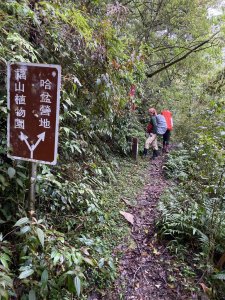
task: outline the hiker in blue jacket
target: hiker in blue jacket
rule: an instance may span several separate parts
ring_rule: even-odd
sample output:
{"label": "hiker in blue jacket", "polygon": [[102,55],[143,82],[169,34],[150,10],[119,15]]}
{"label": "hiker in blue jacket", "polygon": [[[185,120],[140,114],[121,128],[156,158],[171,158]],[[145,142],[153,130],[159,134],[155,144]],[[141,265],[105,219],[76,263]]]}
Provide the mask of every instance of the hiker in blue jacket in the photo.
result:
{"label": "hiker in blue jacket", "polygon": [[149,135],[145,142],[144,150],[143,152],[143,156],[146,156],[149,148],[150,146],[151,145],[153,149],[153,154],[152,159],[154,159],[158,156],[158,152],[157,135],[157,124],[156,117],[157,113],[155,109],[154,108],[150,108],[148,112],[149,112],[150,118],[150,126],[147,127],[150,128],[148,133]]}

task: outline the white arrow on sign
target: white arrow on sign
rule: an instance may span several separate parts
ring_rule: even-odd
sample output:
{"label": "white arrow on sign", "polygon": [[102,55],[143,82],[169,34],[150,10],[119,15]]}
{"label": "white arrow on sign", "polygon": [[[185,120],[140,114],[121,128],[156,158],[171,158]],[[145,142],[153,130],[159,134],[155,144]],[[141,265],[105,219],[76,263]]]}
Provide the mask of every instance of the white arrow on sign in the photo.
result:
{"label": "white arrow on sign", "polygon": [[38,139],[36,143],[34,145],[30,145],[28,141],[28,136],[27,136],[22,132],[21,131],[19,137],[21,141],[25,141],[25,142],[27,146],[30,151],[31,155],[30,153],[30,158],[33,158],[33,153],[36,148],[39,144],[40,142],[45,140],[45,132],[41,133],[42,134],[37,135]]}
{"label": "white arrow on sign", "polygon": [[45,140],[45,132],[42,133],[38,135],[37,134],[38,139],[36,143],[35,144],[31,146],[32,151],[34,151],[36,147],[37,147],[40,142]]}
{"label": "white arrow on sign", "polygon": [[28,142],[27,139],[28,139],[28,135],[27,137],[23,132],[20,132],[20,136],[19,137],[21,141],[25,141],[26,144],[29,150],[32,151],[31,147]]}

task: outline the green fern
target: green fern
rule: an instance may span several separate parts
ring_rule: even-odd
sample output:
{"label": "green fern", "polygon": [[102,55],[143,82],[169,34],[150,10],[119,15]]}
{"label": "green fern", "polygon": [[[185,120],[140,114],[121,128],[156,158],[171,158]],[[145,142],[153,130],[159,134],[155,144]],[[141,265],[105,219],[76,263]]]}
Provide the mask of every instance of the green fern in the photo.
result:
{"label": "green fern", "polygon": [[225,272],[221,272],[221,273],[216,274],[212,276],[214,278],[212,279],[216,279],[220,280],[225,281]]}

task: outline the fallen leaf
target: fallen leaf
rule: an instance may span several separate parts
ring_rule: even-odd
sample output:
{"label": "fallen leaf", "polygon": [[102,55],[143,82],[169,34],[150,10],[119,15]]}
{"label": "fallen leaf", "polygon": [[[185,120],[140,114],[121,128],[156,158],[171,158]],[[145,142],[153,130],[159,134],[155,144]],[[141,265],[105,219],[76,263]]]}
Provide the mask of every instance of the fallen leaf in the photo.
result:
{"label": "fallen leaf", "polygon": [[162,254],[154,247],[152,243],[149,243],[149,247],[153,250],[153,254],[158,255]]}
{"label": "fallen leaf", "polygon": [[207,287],[204,283],[200,283],[201,286],[204,292],[205,293],[209,295],[211,294],[212,290],[212,289]]}
{"label": "fallen leaf", "polygon": [[156,255],[160,255],[160,253],[157,249],[153,247],[153,253]]}
{"label": "fallen leaf", "polygon": [[122,211],[120,211],[120,214],[124,216],[126,220],[132,224],[133,226],[134,222],[134,216],[132,214]]}
{"label": "fallen leaf", "polygon": [[168,284],[169,288],[174,289],[175,288],[174,284]]}

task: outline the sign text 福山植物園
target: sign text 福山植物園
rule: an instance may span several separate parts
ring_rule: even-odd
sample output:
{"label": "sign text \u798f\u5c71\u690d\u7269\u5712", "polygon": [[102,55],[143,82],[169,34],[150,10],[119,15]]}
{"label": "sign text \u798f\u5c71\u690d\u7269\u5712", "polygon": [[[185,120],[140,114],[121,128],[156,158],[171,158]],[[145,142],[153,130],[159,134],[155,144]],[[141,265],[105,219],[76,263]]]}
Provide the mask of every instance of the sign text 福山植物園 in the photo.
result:
{"label": "sign text \u798f\u5c71\u690d\u7269\u5712", "polygon": [[9,111],[8,122],[8,155],[13,158],[37,162],[52,164],[56,163],[58,139],[59,106],[61,71],[61,67],[57,65],[38,64],[26,63],[8,63],[8,107]]}

